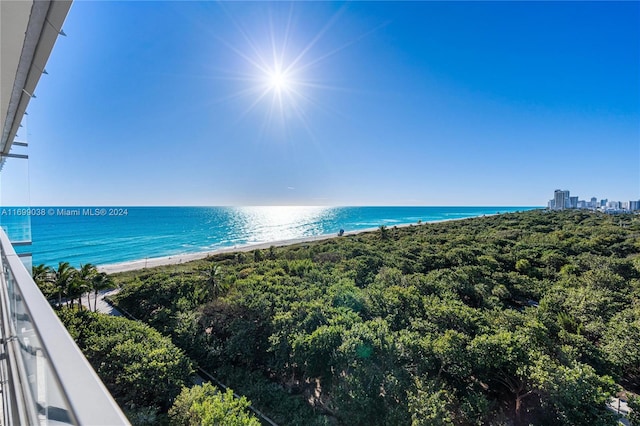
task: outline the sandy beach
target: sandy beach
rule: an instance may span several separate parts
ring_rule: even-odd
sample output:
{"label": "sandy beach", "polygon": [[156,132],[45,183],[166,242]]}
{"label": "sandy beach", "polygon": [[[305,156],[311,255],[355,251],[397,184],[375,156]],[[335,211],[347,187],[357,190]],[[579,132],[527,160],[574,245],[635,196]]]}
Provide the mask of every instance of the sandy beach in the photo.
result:
{"label": "sandy beach", "polygon": [[[319,241],[338,237],[337,233],[324,235],[304,237],[293,239],[274,241],[268,242],[227,247],[211,251],[181,254],[169,256],[148,258],[125,262],[98,266],[98,271],[110,274],[131,271],[162,266],[179,264],[201,259],[218,254],[234,252],[246,252],[259,249],[267,249],[272,246],[279,247],[309,242]],[[345,232],[343,236],[375,231],[379,228],[369,228],[362,230]],[[415,224],[403,224],[396,227],[401,227],[411,226]]]}
{"label": "sandy beach", "polygon": [[[221,248],[217,250],[193,253],[189,253],[160,257],[152,257],[131,261],[98,266],[98,271],[110,274],[163,266],[179,264],[202,259],[211,256],[223,253],[238,252],[246,252],[259,249],[267,249],[272,246],[279,247],[303,243],[325,240],[340,237],[336,234],[321,235],[274,241]],[[389,229],[415,226],[419,226],[425,224],[471,219],[468,217],[463,218],[455,218],[416,223],[410,223],[387,226]],[[379,227],[350,231],[345,231],[343,236],[354,235],[362,233],[378,231]],[[488,214],[482,216],[492,216],[495,214]]]}

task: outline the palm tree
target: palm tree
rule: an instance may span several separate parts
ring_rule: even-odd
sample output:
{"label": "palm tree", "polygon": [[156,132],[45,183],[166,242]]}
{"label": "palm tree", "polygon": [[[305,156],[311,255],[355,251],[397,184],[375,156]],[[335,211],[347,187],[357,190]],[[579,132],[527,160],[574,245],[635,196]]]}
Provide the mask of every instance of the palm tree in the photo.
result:
{"label": "palm tree", "polygon": [[78,282],[77,284],[78,288],[79,306],[81,306],[81,296],[87,291],[88,310],[91,306],[90,301],[90,291],[93,287],[92,282],[94,278],[98,273],[96,266],[89,263],[86,264],[82,265],[78,273]]}
{"label": "palm tree", "polygon": [[66,296],[74,280],[77,270],[73,267],[67,262],[59,262],[58,269],[53,273],[55,289],[58,293],[58,304],[62,306],[62,298],[64,294]]}
{"label": "palm tree", "polygon": [[208,298],[216,298],[222,293],[224,289],[221,280],[222,270],[217,264],[211,263],[208,267],[199,271],[205,280],[204,285],[205,283],[205,296]]}
{"label": "palm tree", "polygon": [[386,226],[384,225],[380,225],[379,228],[380,234],[380,238],[384,240],[388,238],[388,230]]}
{"label": "palm tree", "polygon": [[99,291],[107,289],[112,287],[113,283],[109,275],[103,272],[100,272],[94,276],[91,282],[91,287],[94,292],[94,312],[97,312],[97,298]]}
{"label": "palm tree", "polygon": [[55,289],[53,284],[54,280],[53,275],[53,269],[49,266],[43,264],[32,266],[32,277],[34,281],[45,297],[46,299],[50,299],[55,293]]}
{"label": "palm tree", "polygon": [[47,279],[50,273],[51,275],[52,271],[52,268],[43,264],[41,264],[32,267],[32,277],[37,284],[38,280],[43,281]]}
{"label": "palm tree", "polygon": [[67,299],[71,307],[73,307],[77,298],[79,302],[78,310],[81,308],[81,297],[85,291],[85,282],[80,278],[77,269],[67,288]]}

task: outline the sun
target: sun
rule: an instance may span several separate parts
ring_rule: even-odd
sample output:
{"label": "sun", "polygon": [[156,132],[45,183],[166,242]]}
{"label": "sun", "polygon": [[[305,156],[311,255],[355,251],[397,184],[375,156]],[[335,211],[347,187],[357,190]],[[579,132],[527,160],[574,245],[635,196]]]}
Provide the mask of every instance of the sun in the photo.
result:
{"label": "sun", "polygon": [[257,20],[250,23],[240,21],[223,5],[226,15],[237,31],[238,42],[230,42],[222,38],[216,38],[235,54],[234,71],[230,72],[232,79],[243,84],[236,92],[229,95],[226,99],[245,98],[248,102],[238,121],[243,120],[258,111],[264,114],[261,132],[285,129],[287,133],[292,129],[304,129],[313,139],[312,120],[319,111],[326,112],[331,109],[319,103],[319,94],[331,90],[348,90],[331,84],[327,77],[327,69],[331,75],[330,66],[332,57],[377,29],[372,30],[336,46],[328,35],[346,8],[342,6],[323,24],[317,27],[317,31],[303,29],[295,24],[303,19],[296,12],[295,2],[291,2],[288,7],[270,3],[264,14]]}
{"label": "sun", "polygon": [[322,83],[324,76],[321,71],[322,66],[328,66],[326,60],[341,49],[321,48],[321,41],[337,18],[333,17],[316,32],[303,31],[295,24],[301,19],[294,4],[285,6],[270,3],[256,21],[240,21],[222,4],[227,16],[237,31],[233,33],[238,39],[231,41],[216,37],[221,42],[234,54],[231,58],[230,79],[238,82],[238,89],[224,99],[242,98],[247,100],[246,106],[240,114],[238,122],[252,116],[263,115],[260,133],[285,130],[287,134],[292,129],[303,129],[310,135],[314,135],[311,126],[312,117],[319,108],[315,95],[329,86]]}
{"label": "sun", "polygon": [[280,71],[274,71],[267,74],[268,82],[269,89],[270,89],[276,92],[290,91],[294,83],[291,79],[287,74]]}

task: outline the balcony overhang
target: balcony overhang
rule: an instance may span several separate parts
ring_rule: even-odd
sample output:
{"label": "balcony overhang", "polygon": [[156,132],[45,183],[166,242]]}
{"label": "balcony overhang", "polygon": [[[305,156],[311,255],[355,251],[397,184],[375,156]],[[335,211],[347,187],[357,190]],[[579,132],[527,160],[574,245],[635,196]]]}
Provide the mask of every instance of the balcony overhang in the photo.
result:
{"label": "balcony overhang", "polygon": [[71,5],[71,0],[1,0],[0,5],[0,47],[1,51],[0,70],[0,168],[10,150],[24,114],[49,57]]}

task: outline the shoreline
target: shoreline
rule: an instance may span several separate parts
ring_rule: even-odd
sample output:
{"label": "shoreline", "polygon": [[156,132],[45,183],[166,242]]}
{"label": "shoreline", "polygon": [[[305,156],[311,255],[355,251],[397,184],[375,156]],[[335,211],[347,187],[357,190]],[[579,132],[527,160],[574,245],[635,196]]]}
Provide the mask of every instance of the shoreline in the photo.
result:
{"label": "shoreline", "polygon": [[[267,249],[272,246],[277,247],[281,247],[304,243],[320,241],[340,237],[338,234],[324,234],[322,235],[310,236],[281,240],[258,243],[253,243],[220,248],[215,250],[191,253],[186,253],[167,256],[148,258],[103,265],[97,267],[98,271],[110,274],[140,270],[154,267],[175,265],[203,259],[212,256],[225,253],[246,252]],[[354,235],[361,233],[370,232],[378,230],[380,228],[367,228],[362,230],[350,231],[345,231],[343,236]],[[407,224],[393,225],[397,227],[419,226],[418,224]]]}
{"label": "shoreline", "polygon": [[[209,251],[191,253],[187,253],[158,257],[154,257],[97,266],[98,271],[110,274],[140,270],[164,266],[176,265],[206,258],[212,256],[225,253],[246,252],[267,249],[272,246],[277,247],[281,247],[293,245],[301,243],[307,243],[326,240],[333,238],[340,238],[339,234],[335,233],[281,240],[258,243],[253,243],[221,248]],[[494,216],[503,213],[495,213],[481,216],[474,216],[459,218],[442,219],[417,223],[408,223],[389,226],[385,225],[388,229],[409,227],[413,226],[470,219],[480,217]],[[344,231],[343,237],[357,234],[377,231],[379,227],[356,230]]]}

